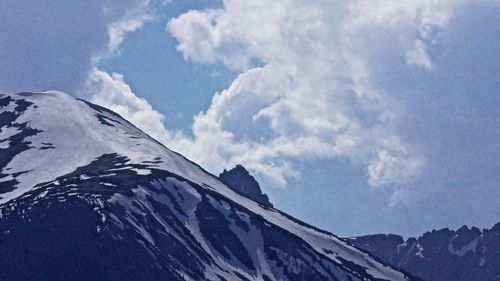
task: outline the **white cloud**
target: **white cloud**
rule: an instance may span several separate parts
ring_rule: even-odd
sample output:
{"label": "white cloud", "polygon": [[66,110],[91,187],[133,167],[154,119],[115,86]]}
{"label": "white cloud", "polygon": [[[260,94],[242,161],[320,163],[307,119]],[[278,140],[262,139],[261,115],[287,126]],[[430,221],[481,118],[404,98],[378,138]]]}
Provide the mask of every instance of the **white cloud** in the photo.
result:
{"label": "white cloud", "polygon": [[[397,49],[395,53],[409,64],[431,69],[432,63],[426,49],[426,43],[434,40],[437,32],[447,24],[454,6],[447,1],[270,1],[249,1],[227,0],[220,9],[188,12],[170,21],[168,29],[179,41],[178,49],[186,59],[200,63],[219,63],[242,73],[228,88],[215,96],[209,109],[195,118],[193,126],[194,139],[187,139],[178,149],[209,168],[220,169],[222,164],[241,162],[281,183],[291,176],[296,176],[290,160],[297,159],[311,160],[344,157],[365,167],[369,184],[373,186],[401,186],[417,174],[424,161],[397,133],[397,97],[378,88],[372,82],[372,73],[376,71],[366,58],[375,53],[366,48],[379,44],[376,33],[388,33],[391,41],[386,43]],[[254,130],[267,132],[264,138],[251,135]]]}

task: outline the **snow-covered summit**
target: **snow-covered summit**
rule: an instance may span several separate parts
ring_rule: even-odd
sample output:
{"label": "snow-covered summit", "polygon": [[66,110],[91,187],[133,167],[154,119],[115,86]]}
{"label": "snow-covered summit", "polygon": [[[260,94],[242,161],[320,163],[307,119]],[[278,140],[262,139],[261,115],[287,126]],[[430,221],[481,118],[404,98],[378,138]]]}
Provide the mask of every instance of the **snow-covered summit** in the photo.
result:
{"label": "snow-covered summit", "polygon": [[[9,256],[9,259],[0,259],[0,280],[42,280],[75,280],[75,276],[83,280],[329,280],[411,280],[408,276],[380,262],[365,252],[361,251],[332,234],[307,225],[273,208],[266,208],[254,201],[233,191],[215,177],[182,156],[168,149],[112,111],[59,92],[0,95],[0,256]],[[21,245],[30,245],[21,251],[17,248]]]}
{"label": "snow-covered summit", "polygon": [[[201,183],[218,184],[216,180],[206,176],[204,171],[178,154],[169,150],[114,112],[82,100],[78,100],[64,93],[52,91],[41,93],[24,93],[0,96],[0,148],[2,152],[0,186],[14,183],[11,191],[1,193],[0,204],[28,191],[37,184],[49,181],[59,176],[72,172],[77,168],[85,165],[102,155],[114,153],[126,156],[132,164],[144,164],[149,167],[163,169]],[[148,169],[136,169],[139,174],[149,173]]]}

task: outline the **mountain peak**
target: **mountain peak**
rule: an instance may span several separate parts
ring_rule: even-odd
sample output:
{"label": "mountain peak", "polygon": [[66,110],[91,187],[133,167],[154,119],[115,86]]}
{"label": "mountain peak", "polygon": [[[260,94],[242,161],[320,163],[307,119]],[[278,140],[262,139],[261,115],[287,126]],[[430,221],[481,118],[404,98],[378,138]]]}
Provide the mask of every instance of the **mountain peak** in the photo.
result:
{"label": "mountain peak", "polygon": [[217,186],[222,186],[214,177],[206,177],[206,173],[199,167],[190,163],[182,156],[168,149],[113,111],[73,97],[63,92],[50,91],[38,93],[24,93],[0,95],[0,203],[6,202],[31,190],[37,185],[72,172],[78,168],[86,165],[103,155],[116,154],[126,157],[129,165],[140,165],[129,168],[140,174],[150,174],[152,169],[166,170],[185,177],[189,177],[197,182]]}
{"label": "mountain peak", "polygon": [[239,164],[237,164],[234,168],[227,171],[226,169],[219,175],[219,179],[225,184],[232,189],[238,193],[259,203],[266,207],[273,207],[272,203],[270,203],[268,196],[265,194],[263,194],[259,184],[254,177],[250,174],[246,168]]}

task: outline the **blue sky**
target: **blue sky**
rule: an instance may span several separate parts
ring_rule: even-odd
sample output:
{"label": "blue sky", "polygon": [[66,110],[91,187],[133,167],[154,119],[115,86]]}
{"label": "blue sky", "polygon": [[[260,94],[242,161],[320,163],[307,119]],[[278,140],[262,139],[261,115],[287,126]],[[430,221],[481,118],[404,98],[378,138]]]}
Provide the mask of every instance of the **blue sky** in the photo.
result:
{"label": "blue sky", "polygon": [[254,173],[277,207],[299,218],[340,235],[354,235],[385,232],[415,235],[434,228],[447,227],[456,228],[464,224],[489,227],[500,220],[500,47],[500,2],[491,0],[477,1],[390,1],[305,1],[301,0],[147,1],[7,1],[0,3],[0,92],[32,91],[52,89],[65,91],[113,109],[164,143],[217,174],[223,169],[242,163]]}

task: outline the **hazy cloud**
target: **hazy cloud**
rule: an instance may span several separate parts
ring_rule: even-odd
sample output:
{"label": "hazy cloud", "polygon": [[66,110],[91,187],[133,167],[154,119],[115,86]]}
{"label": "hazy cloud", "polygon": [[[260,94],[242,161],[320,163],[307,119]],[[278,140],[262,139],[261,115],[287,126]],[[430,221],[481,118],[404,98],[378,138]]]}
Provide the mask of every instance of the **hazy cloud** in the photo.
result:
{"label": "hazy cloud", "polygon": [[140,0],[142,1],[137,1],[135,5],[126,10],[124,14],[116,21],[112,22],[107,25],[107,28],[109,36],[108,52],[112,54],[117,51],[120,45],[123,41],[125,37],[126,33],[134,32],[142,28],[146,22],[150,21],[154,19],[154,15],[152,10],[149,4],[149,0]]}
{"label": "hazy cloud", "polygon": [[135,30],[140,26],[139,22],[145,20],[146,15],[143,10],[148,8],[147,1],[124,0],[84,1],[69,0],[41,1],[13,0],[0,1],[1,18],[0,23],[0,92],[59,90],[75,94],[94,67],[96,55],[100,56],[115,48],[122,39],[124,32]]}

